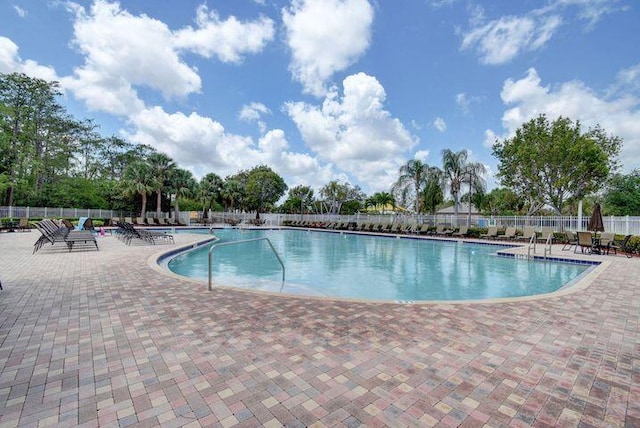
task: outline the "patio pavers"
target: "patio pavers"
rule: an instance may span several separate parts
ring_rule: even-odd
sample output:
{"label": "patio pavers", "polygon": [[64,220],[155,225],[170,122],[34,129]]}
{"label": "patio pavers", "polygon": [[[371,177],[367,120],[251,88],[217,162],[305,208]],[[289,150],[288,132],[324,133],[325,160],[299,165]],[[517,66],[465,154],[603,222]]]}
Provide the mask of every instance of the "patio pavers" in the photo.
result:
{"label": "patio pavers", "polygon": [[100,251],[74,252],[47,247],[31,255],[37,233],[0,234],[0,276],[5,290],[0,293],[0,426],[361,426],[640,426],[640,289],[640,260],[601,255],[608,263],[587,288],[544,299],[498,303],[451,304],[403,304],[329,300],[261,294],[222,288],[207,293],[205,284],[174,278],[148,266],[148,259],[156,253],[202,239],[202,235],[176,235],[176,245],[127,246],[113,237],[99,237]]}

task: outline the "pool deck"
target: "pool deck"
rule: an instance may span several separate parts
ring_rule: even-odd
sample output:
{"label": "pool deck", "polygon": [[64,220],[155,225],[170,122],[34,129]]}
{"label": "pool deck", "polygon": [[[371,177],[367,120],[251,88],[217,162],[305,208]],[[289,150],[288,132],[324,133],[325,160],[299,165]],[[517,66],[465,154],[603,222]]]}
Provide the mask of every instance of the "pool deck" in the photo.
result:
{"label": "pool deck", "polygon": [[[564,427],[640,426],[640,259],[621,256],[575,255],[582,259],[606,261],[574,289],[543,298],[472,304],[432,303],[406,304],[301,298],[220,288],[208,293],[206,285],[168,275],[150,265],[159,253],[202,240],[202,235],[176,234],[176,244],[127,246],[112,236],[98,237],[100,250],[66,252],[66,248],[46,246],[33,256],[31,251],[39,233],[0,233],[0,349],[0,427],[87,426],[94,427],[321,426]],[[575,256],[555,245],[553,256]]]}

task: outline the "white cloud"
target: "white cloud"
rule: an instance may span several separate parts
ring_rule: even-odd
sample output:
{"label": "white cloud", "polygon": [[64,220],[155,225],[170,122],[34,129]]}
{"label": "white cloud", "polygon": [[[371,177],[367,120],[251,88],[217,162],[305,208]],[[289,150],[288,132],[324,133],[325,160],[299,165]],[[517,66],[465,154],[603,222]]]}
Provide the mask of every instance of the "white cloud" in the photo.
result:
{"label": "white cloud", "polygon": [[[624,141],[620,159],[626,171],[640,166],[640,73],[635,74],[635,66],[620,72],[619,78],[626,82],[629,88],[636,87],[635,91],[613,92],[604,95],[600,95],[580,81],[569,81],[553,87],[543,85],[535,69],[529,69],[525,77],[519,80],[508,79],[504,84],[501,96],[507,108],[502,117],[504,135],[498,138],[508,138],[513,136],[518,128],[525,122],[544,113],[552,120],[560,116],[580,121],[585,129],[599,124],[607,133],[621,137]],[[495,140],[496,134],[492,129],[485,132],[486,139],[485,144],[491,139]],[[613,86],[620,85],[618,80]]]}
{"label": "white cloud", "polygon": [[462,49],[475,49],[478,53],[483,64],[500,64],[508,62],[523,51],[539,49],[547,43],[553,34],[562,23],[562,19],[558,15],[542,16],[533,14],[523,17],[507,16],[473,28],[463,36]]}
{"label": "white cloud", "polygon": [[625,9],[623,6],[618,6],[620,0],[549,0],[546,5],[530,11],[522,16],[503,16],[487,22],[482,8],[478,6],[471,7],[469,24],[471,28],[462,35],[462,50],[468,49],[476,51],[482,63],[494,65],[508,62],[523,52],[535,50],[543,48],[551,39],[564,22],[562,16],[570,17],[570,11],[574,9],[578,19],[589,21],[587,29],[593,26],[602,16]]}
{"label": "white cloud", "polygon": [[415,152],[414,158],[423,162],[426,162],[430,154],[430,151],[428,150],[419,150]]}
{"label": "white cloud", "polygon": [[196,52],[206,58],[216,55],[222,62],[236,63],[241,61],[243,54],[260,52],[268,42],[272,40],[275,32],[273,20],[263,17],[255,21],[245,23],[241,22],[234,17],[221,21],[216,11],[209,11],[205,4],[197,8],[197,15],[196,19],[197,29],[189,27],[176,32],[175,47]]}
{"label": "white cloud", "polygon": [[469,96],[465,93],[457,93],[455,99],[457,104],[460,108],[464,114],[469,114],[471,111],[471,106],[474,104],[478,104],[482,102],[482,98],[474,96]]}
{"label": "white cloud", "polygon": [[410,134],[399,120],[392,117],[383,107],[386,95],[384,89],[376,79],[363,73],[347,76],[343,83],[343,93],[341,97],[335,88],[330,91],[320,107],[300,102],[286,104],[286,109],[290,117],[296,124],[306,145],[323,159],[334,164],[342,170],[352,173],[364,187],[367,186],[376,191],[388,189],[397,177],[397,170],[405,160],[405,153],[417,144],[417,139]]}
{"label": "white cloud", "polygon": [[248,122],[253,122],[257,123],[261,133],[265,134],[264,133],[266,130],[266,122],[263,120],[261,120],[262,116],[271,114],[271,111],[265,105],[261,103],[254,102],[243,106],[238,116],[240,120]]}
{"label": "white cloud", "polygon": [[282,17],[286,31],[286,40],[292,55],[290,69],[294,79],[302,84],[305,92],[319,97],[327,94],[325,83],[335,72],[343,70],[354,63],[369,48],[371,28],[374,14],[373,9],[367,0],[293,0],[290,9],[282,9]]}
{"label": "white cloud", "polygon": [[70,9],[75,12],[74,35],[73,43],[85,57],[85,64],[75,69],[73,77],[65,79],[64,84],[73,90],[76,96],[85,101],[90,108],[120,115],[134,114],[143,108],[143,102],[139,99],[135,86],[145,86],[160,91],[166,97],[181,97],[200,90],[201,81],[196,71],[184,63],[173,46],[174,36],[169,28],[162,22],[144,15],[135,16],[120,8],[119,3],[97,0],[92,5],[89,12],[79,5],[69,4]]}
{"label": "white cloud", "polygon": [[17,5],[13,5],[13,7],[17,15],[21,18],[24,18],[28,15],[27,14],[26,10]]}
{"label": "white cloud", "polygon": [[243,55],[260,51],[274,35],[273,22],[265,17],[248,23],[238,21],[234,16],[222,21],[215,11],[209,11],[206,6],[200,6],[196,12],[197,28],[187,27],[174,32],[163,22],[146,15],[134,15],[120,7],[120,3],[107,0],[96,0],[88,10],[76,3],[66,3],[75,18],[73,44],[85,58],[84,64],[74,69],[74,75],[63,79],[63,85],[72,90],[77,98],[83,100],[90,109],[103,111],[120,116],[130,116],[146,108],[138,93],[139,88],[146,87],[162,93],[165,99],[179,99],[201,90],[201,79],[196,69],[185,62],[180,55],[186,50],[208,58],[214,55],[223,62],[240,62]]}
{"label": "white cloud", "polygon": [[131,124],[135,130],[124,135],[129,140],[136,143],[147,144],[168,155],[182,167],[193,171],[197,177],[201,177],[207,173],[214,172],[223,177],[237,172],[242,169],[248,169],[260,164],[266,164],[285,177],[286,183],[303,183],[319,187],[336,176],[332,171],[332,164],[322,165],[317,159],[307,154],[292,152],[282,130],[270,130],[256,144],[251,138],[228,133],[220,123],[210,118],[193,113],[186,115],[180,112],[167,113],[160,106],[143,110],[131,118]]}
{"label": "white cloud", "polygon": [[445,122],[441,117],[437,117],[434,121],[433,124],[436,129],[440,132],[442,133],[446,131],[447,130],[447,126]]}
{"label": "white cloud", "polygon": [[48,81],[55,81],[59,80],[58,76],[53,68],[48,66],[43,66],[32,60],[22,60],[18,54],[19,48],[11,39],[0,36],[0,73],[23,73],[31,77],[39,78]]}

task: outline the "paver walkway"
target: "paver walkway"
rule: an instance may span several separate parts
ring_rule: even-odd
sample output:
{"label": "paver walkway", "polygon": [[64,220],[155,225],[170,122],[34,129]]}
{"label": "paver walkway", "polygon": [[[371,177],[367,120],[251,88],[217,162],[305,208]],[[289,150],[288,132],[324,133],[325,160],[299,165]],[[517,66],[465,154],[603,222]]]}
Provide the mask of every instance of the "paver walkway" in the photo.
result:
{"label": "paver walkway", "polygon": [[129,247],[112,237],[99,237],[100,251],[68,252],[45,247],[35,255],[30,254],[38,232],[0,234],[0,276],[5,290],[0,292],[0,427],[21,426],[244,426],[470,426],[611,427],[640,425],[640,258],[603,257],[612,262],[583,290],[545,299],[493,304],[421,304],[367,303],[286,297],[224,289],[207,292],[205,285],[171,277],[149,267],[147,261],[152,254],[203,238],[199,235],[176,235],[176,245]]}

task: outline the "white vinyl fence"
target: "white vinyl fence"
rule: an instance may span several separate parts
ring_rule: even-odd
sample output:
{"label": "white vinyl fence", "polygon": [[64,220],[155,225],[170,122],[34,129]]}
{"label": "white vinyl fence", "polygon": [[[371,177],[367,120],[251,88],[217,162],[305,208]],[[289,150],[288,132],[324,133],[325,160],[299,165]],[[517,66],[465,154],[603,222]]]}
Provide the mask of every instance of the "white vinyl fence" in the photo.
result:
{"label": "white vinyl fence", "polygon": [[[557,231],[572,230],[570,231],[586,230],[590,216],[486,216],[471,215],[470,220],[466,214],[454,215],[425,215],[361,214],[351,215],[313,214],[292,214],[262,213],[258,216],[269,226],[280,226],[286,221],[302,220],[316,222],[344,222],[401,223],[410,223],[453,226],[466,225],[480,227],[497,226],[503,228],[513,226],[521,230],[526,226],[534,227],[538,230],[543,227],[550,227]],[[88,217],[106,219],[117,217],[121,219],[128,217],[137,217],[136,213],[109,210],[69,208],[18,207],[0,206],[0,218],[57,218]],[[603,220],[605,230],[623,235],[629,234],[640,235],[640,216],[604,216]],[[208,212],[206,218],[222,224],[227,219],[239,220],[247,225],[256,219],[256,212]],[[179,218],[182,223],[194,224],[203,223],[202,213],[180,212]],[[155,211],[148,211],[147,217],[155,217]],[[170,213],[163,213],[161,217],[168,217]]]}

